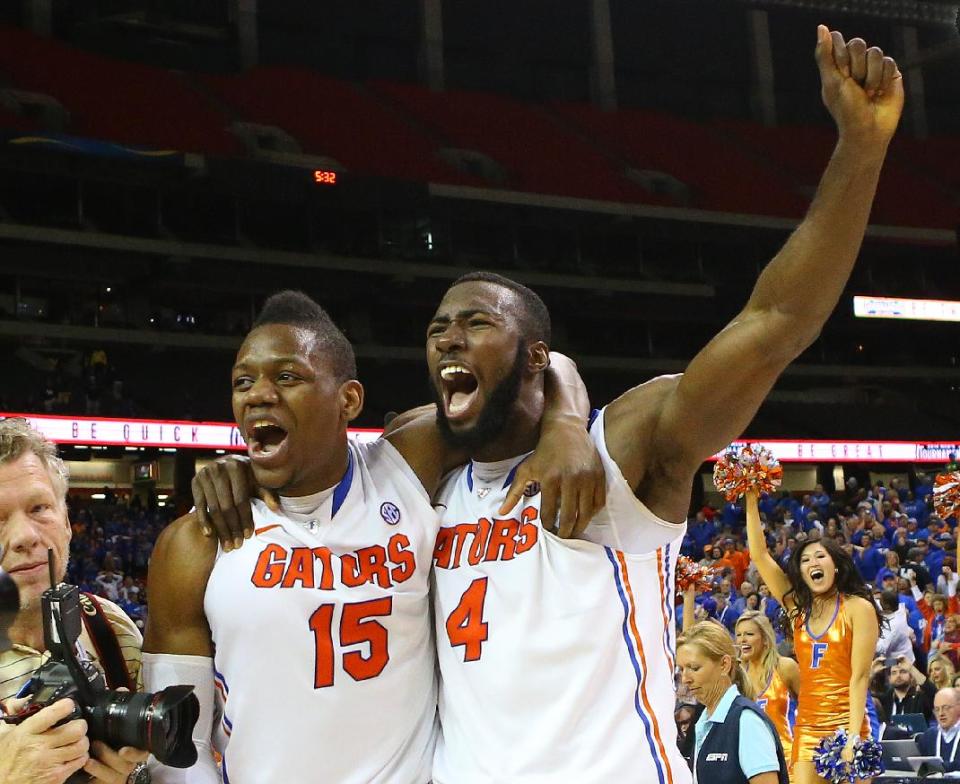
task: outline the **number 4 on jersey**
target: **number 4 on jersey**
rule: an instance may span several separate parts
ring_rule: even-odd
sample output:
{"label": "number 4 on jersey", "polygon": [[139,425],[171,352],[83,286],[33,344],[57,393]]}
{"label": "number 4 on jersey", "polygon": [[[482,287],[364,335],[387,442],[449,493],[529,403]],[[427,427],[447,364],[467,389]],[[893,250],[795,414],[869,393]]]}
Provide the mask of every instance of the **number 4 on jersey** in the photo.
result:
{"label": "number 4 on jersey", "polygon": [[487,577],[475,579],[462,596],[458,605],[450,614],[446,622],[446,630],[452,647],[465,646],[464,662],[480,660],[482,651],[482,644],[488,637],[487,624],[483,619],[484,604],[487,588]]}

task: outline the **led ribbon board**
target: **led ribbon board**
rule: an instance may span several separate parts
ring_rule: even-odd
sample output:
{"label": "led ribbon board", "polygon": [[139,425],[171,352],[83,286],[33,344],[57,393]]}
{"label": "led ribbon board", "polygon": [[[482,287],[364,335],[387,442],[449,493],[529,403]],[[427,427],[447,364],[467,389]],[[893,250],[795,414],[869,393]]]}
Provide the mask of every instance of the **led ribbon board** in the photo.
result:
{"label": "led ribbon board", "polygon": [[[244,451],[246,446],[237,427],[231,423],[54,416],[29,414],[0,413],[0,418],[23,417],[52,441],[65,445],[214,449]],[[786,463],[849,462],[946,463],[950,453],[960,454],[960,441],[940,442],[752,439],[768,447],[779,461]],[[349,429],[349,436],[363,442],[375,440],[383,431],[379,429]],[[742,447],[747,441],[737,441],[731,446]]]}

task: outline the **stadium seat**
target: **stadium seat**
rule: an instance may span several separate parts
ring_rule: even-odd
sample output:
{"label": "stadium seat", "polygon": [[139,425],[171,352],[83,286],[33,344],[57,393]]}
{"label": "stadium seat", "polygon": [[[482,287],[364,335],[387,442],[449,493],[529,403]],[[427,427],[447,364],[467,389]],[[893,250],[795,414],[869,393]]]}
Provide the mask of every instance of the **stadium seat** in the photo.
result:
{"label": "stadium seat", "polygon": [[69,133],[127,144],[221,155],[240,155],[244,147],[226,129],[232,119],[217,109],[203,96],[190,87],[185,77],[173,72],[138,63],[116,61],[16,28],[0,26],[0,78],[10,86],[49,95],[57,99],[70,113]]}
{"label": "stadium seat", "polygon": [[403,83],[375,82],[371,87],[393,100],[427,127],[433,130],[446,146],[476,150],[498,162],[506,172],[506,187],[516,190],[615,201],[640,202],[658,204],[668,202],[629,180],[618,171],[618,165],[590,144],[539,109],[503,96],[454,90],[433,92],[421,86]]}
{"label": "stadium seat", "polygon": [[[956,206],[955,197],[933,176],[932,171],[923,172],[893,155],[885,162],[870,222],[881,224],[934,228],[955,228],[960,219],[960,209]],[[772,129],[753,123],[720,120],[718,127],[738,136],[749,146],[782,170],[811,195],[836,143],[836,132],[830,127],[798,126],[784,126]]]}
{"label": "stadium seat", "polygon": [[691,199],[688,206],[730,212],[795,217],[802,214],[804,202],[778,175],[774,168],[721,139],[716,131],[670,115],[654,111],[622,109],[616,112],[603,112],[588,104],[555,104],[555,109],[624,157],[636,168],[663,171],[688,186]]}
{"label": "stadium seat", "polygon": [[290,133],[300,142],[305,153],[330,157],[354,173],[427,181],[482,185],[484,181],[459,172],[442,161],[428,138],[350,83],[326,77],[303,68],[263,65],[238,76],[203,76],[204,83],[247,120],[277,126]]}

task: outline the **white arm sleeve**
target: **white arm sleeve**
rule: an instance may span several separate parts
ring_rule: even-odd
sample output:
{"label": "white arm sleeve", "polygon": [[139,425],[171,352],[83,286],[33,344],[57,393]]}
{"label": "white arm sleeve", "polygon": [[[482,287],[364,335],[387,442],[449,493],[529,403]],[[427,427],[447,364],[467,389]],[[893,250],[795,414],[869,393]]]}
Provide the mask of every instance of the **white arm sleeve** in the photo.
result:
{"label": "white arm sleeve", "polygon": [[142,663],[144,687],[146,691],[155,692],[172,685],[187,684],[193,685],[200,704],[199,717],[192,736],[198,752],[198,761],[189,769],[179,769],[162,765],[152,758],[150,764],[152,779],[156,784],[221,784],[222,780],[213,753],[211,741],[215,712],[213,661],[210,657],[182,655],[142,653]]}

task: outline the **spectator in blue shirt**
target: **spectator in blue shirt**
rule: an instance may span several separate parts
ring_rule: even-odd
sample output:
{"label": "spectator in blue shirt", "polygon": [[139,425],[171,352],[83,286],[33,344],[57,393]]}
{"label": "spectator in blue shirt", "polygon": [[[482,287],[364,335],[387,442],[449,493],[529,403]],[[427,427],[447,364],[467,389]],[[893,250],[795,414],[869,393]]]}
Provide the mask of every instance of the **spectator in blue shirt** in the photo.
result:
{"label": "spectator in blue shirt", "polygon": [[797,511],[797,516],[801,523],[805,525],[808,518],[811,513],[819,513],[819,511],[812,502],[812,498],[810,494],[805,494],[802,498],[802,502]]}
{"label": "spectator in blue shirt", "polygon": [[823,485],[818,483],[815,487],[814,493],[811,496],[811,502],[820,514],[821,519],[827,518],[831,499],[829,495],[824,490]]}
{"label": "spectator in blue shirt", "polygon": [[780,498],[777,503],[777,508],[781,510],[785,513],[790,512],[791,517],[796,518],[800,504],[794,499],[788,491],[784,490],[781,494]]}
{"label": "spectator in blue shirt", "polygon": [[854,561],[864,580],[871,583],[875,581],[878,571],[884,566],[885,562],[883,553],[874,541],[871,533],[864,532],[861,539],[861,547],[857,548],[854,557]]}
{"label": "spectator in blue shirt", "polygon": [[714,522],[707,519],[703,511],[698,511],[694,519],[688,527],[688,533],[692,537],[695,547],[695,553],[694,557],[698,559],[702,557],[703,552],[705,545],[711,543],[718,532],[717,526]]}
{"label": "spectator in blue shirt", "polygon": [[736,652],[730,635],[714,623],[707,621],[694,625],[678,639],[677,661],[683,683],[705,708],[695,726],[694,772],[696,780],[701,782],[746,780],[764,784],[788,784],[787,765],[777,732],[763,712],[750,698],[756,696],[745,691],[749,688],[744,672],[737,662]]}
{"label": "spectator in blue shirt", "polygon": [[768,521],[772,521],[776,513],[777,505],[777,500],[771,493],[762,493],[758,502],[758,508],[761,515],[763,517]]}
{"label": "spectator in blue shirt", "polygon": [[934,583],[939,579],[946,554],[945,550],[949,549],[953,550],[953,541],[950,533],[942,533],[930,538],[930,545],[928,553],[924,559],[924,563],[929,571],[931,579]]}
{"label": "spectator in blue shirt", "polygon": [[734,502],[728,502],[722,507],[721,514],[721,523],[725,528],[728,527],[734,529],[741,527],[745,524],[745,515],[743,507]]}
{"label": "spectator in blue shirt", "polygon": [[905,500],[901,504],[901,509],[903,513],[920,521],[927,513],[927,509],[921,498],[919,500],[912,491],[907,491]]}
{"label": "spectator in blue shirt", "polygon": [[[738,618],[745,611],[746,607],[747,598],[752,595],[756,594],[756,590],[752,583],[748,581],[744,581],[738,588],[738,596],[732,601],[732,606]],[[757,609],[755,606],[753,609]]]}

